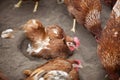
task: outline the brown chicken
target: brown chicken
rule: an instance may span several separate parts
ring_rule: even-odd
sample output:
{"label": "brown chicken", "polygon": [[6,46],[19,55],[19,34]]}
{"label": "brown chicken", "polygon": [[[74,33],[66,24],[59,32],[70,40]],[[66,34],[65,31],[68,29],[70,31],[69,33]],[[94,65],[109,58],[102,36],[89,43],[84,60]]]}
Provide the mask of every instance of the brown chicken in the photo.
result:
{"label": "brown chicken", "polygon": [[112,12],[106,26],[102,32],[100,40],[98,46],[98,53],[100,57],[100,59],[107,72],[110,79],[113,80],[120,80],[120,0],[118,0],[113,8]]}
{"label": "brown chicken", "polygon": [[40,66],[36,69],[32,71],[30,70],[25,70],[23,73],[28,76],[25,80],[80,80],[79,78],[79,74],[77,69],[75,68],[82,68],[81,63],[77,60],[78,61],[74,60],[72,61],[60,58],[56,58],[58,59],[51,60]]}
{"label": "brown chicken", "polygon": [[[32,0],[35,2],[35,6],[33,12],[36,12],[38,7],[39,1],[40,0]],[[22,2],[25,1],[29,1],[27,0],[18,0],[20,1],[16,4],[15,5],[16,8],[20,7]]]}
{"label": "brown chicken", "polygon": [[0,80],[8,80],[8,79],[1,71],[0,74]]}
{"label": "brown chicken", "polygon": [[67,6],[69,12],[73,17],[74,18],[73,27],[71,30],[74,32],[75,32],[75,25],[76,21],[81,24],[85,26],[94,36],[99,37],[102,29],[101,26],[100,16],[101,10],[101,5],[99,0],[60,0],[57,2],[63,1],[64,1],[64,2]]}
{"label": "brown chicken", "polygon": [[72,53],[80,44],[80,43],[77,37],[72,38],[72,37],[67,36],[64,32],[62,28],[57,25],[47,26],[49,27],[44,27],[40,22],[40,21],[33,19],[31,20],[29,20],[23,27],[26,34],[26,35],[31,42],[31,44],[28,44],[28,48],[27,51],[30,55],[40,57],[47,59],[49,59],[59,57],[67,58],[68,57],[71,55],[72,55]]}
{"label": "brown chicken", "polygon": [[112,9],[115,4],[117,0],[104,0],[105,4],[111,8]]}

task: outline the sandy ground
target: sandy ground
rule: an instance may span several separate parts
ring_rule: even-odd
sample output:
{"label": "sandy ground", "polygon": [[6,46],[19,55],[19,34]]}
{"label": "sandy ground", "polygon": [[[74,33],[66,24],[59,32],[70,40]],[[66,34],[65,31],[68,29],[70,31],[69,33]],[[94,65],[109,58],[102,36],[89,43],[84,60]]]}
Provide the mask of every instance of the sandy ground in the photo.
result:
{"label": "sandy ground", "polygon": [[[0,35],[2,31],[8,28],[15,28],[19,27],[24,24],[27,20],[34,18],[38,19],[46,26],[54,24],[57,24],[63,28],[68,35],[73,36],[77,36],[80,40],[81,44],[78,50],[74,52],[74,55],[69,59],[80,59],[84,67],[84,68],[79,70],[80,74],[80,79],[83,80],[106,80],[105,78],[105,74],[106,74],[99,60],[99,58],[96,52],[96,49],[97,45],[95,40],[93,36],[82,26],[77,24],[76,33],[74,33],[70,31],[72,24],[72,18],[67,11],[66,7],[64,4],[60,5],[56,3],[56,0],[40,0],[40,4],[37,12],[36,13],[32,13],[33,7],[34,7],[34,3],[32,1],[24,2],[20,8],[15,10],[14,5],[16,2],[17,4],[17,0],[0,0]],[[24,52],[26,49],[27,42],[28,42],[24,36],[23,32],[21,31],[19,31],[15,33],[16,38],[12,39],[1,39],[0,37],[0,71],[7,75],[10,80],[19,80],[24,78],[24,76],[22,73],[23,70],[28,69],[33,69],[39,65],[40,65],[46,62],[46,60],[42,59],[38,59],[27,57],[24,53]],[[102,25],[104,28],[105,23],[109,16],[110,10],[109,8],[103,5],[102,4],[103,7],[101,19],[102,19]]]}

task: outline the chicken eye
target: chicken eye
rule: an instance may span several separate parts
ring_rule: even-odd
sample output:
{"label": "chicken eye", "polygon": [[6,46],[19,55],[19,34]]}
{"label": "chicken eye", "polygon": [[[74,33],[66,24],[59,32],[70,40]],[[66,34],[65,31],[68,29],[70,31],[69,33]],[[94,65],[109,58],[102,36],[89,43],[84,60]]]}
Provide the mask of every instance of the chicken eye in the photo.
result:
{"label": "chicken eye", "polygon": [[69,45],[72,43],[68,42]]}
{"label": "chicken eye", "polygon": [[67,42],[68,47],[69,46],[73,46],[75,44],[71,42]]}
{"label": "chicken eye", "polygon": [[70,45],[70,42],[67,42],[67,45]]}
{"label": "chicken eye", "polygon": [[70,45],[74,45],[71,41]]}

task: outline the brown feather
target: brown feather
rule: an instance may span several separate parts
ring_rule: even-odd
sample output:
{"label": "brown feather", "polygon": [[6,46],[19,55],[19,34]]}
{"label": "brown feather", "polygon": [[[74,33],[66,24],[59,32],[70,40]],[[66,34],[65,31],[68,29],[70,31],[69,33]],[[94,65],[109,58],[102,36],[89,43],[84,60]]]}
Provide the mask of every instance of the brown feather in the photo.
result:
{"label": "brown feather", "polygon": [[98,37],[99,37],[100,34],[102,29],[101,26],[100,15],[101,11],[101,7],[100,0],[65,0],[65,2],[64,2],[67,6],[69,13],[71,13],[73,17],[77,20],[77,22],[83,25],[94,35]]}
{"label": "brown feather", "polygon": [[33,19],[31,20],[30,20],[25,24],[23,28],[25,32],[26,36],[30,40],[32,44],[31,43],[32,50],[29,46],[28,49],[28,51],[32,56],[45,58],[46,59],[50,59],[58,57],[66,58],[72,55],[72,51],[70,51],[69,46],[68,47],[67,42],[73,43],[73,45],[76,45],[73,38],[69,36],[67,36],[62,28],[57,25],[53,25],[46,27],[45,27],[37,20]]}
{"label": "brown feather", "polygon": [[110,16],[110,19],[108,21],[106,26],[102,32],[102,33],[98,47],[98,53],[100,57],[100,59],[103,65],[108,73],[109,77],[111,78],[109,79],[115,80],[119,80],[120,74],[120,8],[119,4],[120,6],[120,1],[118,0],[114,7]]}
{"label": "brown feather", "polygon": [[[64,71],[68,73],[72,79],[73,80],[79,80],[78,71],[75,70],[72,65],[74,63],[71,63],[71,61],[65,59],[59,58],[55,58],[57,59],[50,60],[44,64],[40,66],[36,69],[34,70],[30,76],[26,79],[24,80],[29,80],[30,78],[30,80],[34,78],[32,77],[36,76],[32,74],[35,74],[36,74],[43,71],[48,72],[52,70],[57,70]],[[43,74],[43,76],[44,76],[44,75]]]}

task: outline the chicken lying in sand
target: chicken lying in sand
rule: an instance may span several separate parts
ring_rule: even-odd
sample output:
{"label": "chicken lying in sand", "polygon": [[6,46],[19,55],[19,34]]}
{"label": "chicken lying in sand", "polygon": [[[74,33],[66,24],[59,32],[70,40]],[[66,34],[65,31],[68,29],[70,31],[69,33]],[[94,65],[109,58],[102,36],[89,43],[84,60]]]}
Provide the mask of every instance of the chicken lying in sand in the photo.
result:
{"label": "chicken lying in sand", "polygon": [[112,80],[120,80],[120,0],[117,0],[117,1],[114,7],[113,8],[112,12],[110,16],[110,18],[107,23],[103,31],[102,32],[100,40],[98,46],[98,53],[100,57],[100,59],[108,74],[108,77]]}
{"label": "chicken lying in sand", "polygon": [[[38,7],[39,1],[40,0],[32,0],[36,3],[35,4],[33,12],[36,12]],[[18,0],[20,1],[16,4],[15,5],[16,8],[20,7],[22,2],[25,1],[29,1],[27,0]]]}
{"label": "chicken lying in sand", "polygon": [[76,21],[84,26],[97,38],[99,38],[100,35],[102,30],[101,25],[100,17],[101,11],[101,5],[100,0],[58,0],[58,2],[63,3],[61,2],[65,3],[67,7],[69,12],[73,17],[74,18],[73,21],[73,28],[71,29],[74,33],[75,31],[75,25]]}
{"label": "chicken lying in sand", "polygon": [[25,33],[27,37],[31,42],[32,43],[28,45],[28,47],[27,51],[30,55],[38,57],[43,57],[41,58],[49,59],[59,57],[67,58],[68,57],[73,54],[72,53],[72,52],[79,47],[80,43],[77,37],[72,38],[72,37],[66,35],[63,29],[57,25],[53,25],[46,27],[43,26],[40,21],[33,19],[31,20],[29,20],[23,27]]}
{"label": "chicken lying in sand", "polygon": [[46,63],[42,65],[36,69],[32,71],[30,70],[25,70],[23,73],[28,76],[27,77],[25,80],[80,80],[79,77],[79,75],[78,68],[82,68],[80,61],[76,60],[74,60],[72,61],[60,58],[56,58],[58,59],[51,60]]}

